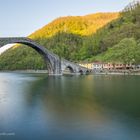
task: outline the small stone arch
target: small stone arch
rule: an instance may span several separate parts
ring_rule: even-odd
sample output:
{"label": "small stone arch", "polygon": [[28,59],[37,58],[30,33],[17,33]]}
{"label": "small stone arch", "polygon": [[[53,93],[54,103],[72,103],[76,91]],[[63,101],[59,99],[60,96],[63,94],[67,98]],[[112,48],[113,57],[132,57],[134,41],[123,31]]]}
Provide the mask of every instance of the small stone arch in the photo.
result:
{"label": "small stone arch", "polygon": [[70,64],[68,67],[67,65],[64,71],[72,73],[74,73],[74,70],[72,66],[71,68]]}

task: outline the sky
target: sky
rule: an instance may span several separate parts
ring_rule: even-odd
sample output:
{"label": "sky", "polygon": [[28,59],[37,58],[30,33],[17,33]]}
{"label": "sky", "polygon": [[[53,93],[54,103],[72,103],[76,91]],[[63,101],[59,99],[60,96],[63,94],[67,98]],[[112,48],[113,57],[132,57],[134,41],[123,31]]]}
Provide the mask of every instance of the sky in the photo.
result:
{"label": "sky", "polygon": [[129,2],[134,1],[132,0],[0,0],[0,37],[8,37],[17,36],[15,37],[23,36],[27,36],[33,32],[47,24],[53,20],[59,17],[66,16],[85,15],[98,12],[113,12],[122,10]]}

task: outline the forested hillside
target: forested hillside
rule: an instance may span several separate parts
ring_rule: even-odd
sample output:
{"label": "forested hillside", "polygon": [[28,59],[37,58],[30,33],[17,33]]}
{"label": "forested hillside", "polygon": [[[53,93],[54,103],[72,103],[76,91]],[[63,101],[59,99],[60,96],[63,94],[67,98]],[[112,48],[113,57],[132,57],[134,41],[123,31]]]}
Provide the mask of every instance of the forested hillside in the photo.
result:
{"label": "forested hillside", "polygon": [[[39,43],[60,56],[72,61],[76,61],[77,62],[91,57],[95,53],[92,51],[90,51],[90,47],[94,47],[94,44],[88,44],[90,43],[94,43],[90,41],[90,36],[92,36],[92,34],[96,34],[97,30],[102,27],[104,26],[111,21],[119,17],[119,13],[96,13],[98,14],[93,14],[85,16],[79,16],[75,17],[71,16],[67,17],[62,17],[55,20],[54,21],[35,32],[30,35],[29,37],[33,39]],[[32,49],[27,46],[21,45],[15,47],[15,46],[7,51],[1,55],[0,56],[0,68],[1,70],[6,69],[10,70],[21,69],[43,69],[46,67],[40,55]]]}
{"label": "forested hillside", "polygon": [[88,38],[87,41],[89,41],[89,38],[90,38],[91,42],[90,44],[92,44],[91,51],[95,53],[96,56],[92,56],[88,54],[89,56],[86,58],[90,58],[91,61],[96,60],[110,62],[114,62],[131,63],[140,64],[140,3],[138,2],[134,2],[136,3],[130,3],[120,14],[120,18],[110,23],[106,26],[98,31],[95,35],[92,36]]}
{"label": "forested hillside", "polygon": [[73,16],[61,17],[48,24],[42,28],[36,31],[29,36],[32,38],[46,38],[51,37],[55,35],[60,32],[76,34],[78,35],[85,36],[95,33],[97,30],[105,25],[109,22],[118,17],[118,13],[95,13],[97,14],[92,14],[84,16]]}

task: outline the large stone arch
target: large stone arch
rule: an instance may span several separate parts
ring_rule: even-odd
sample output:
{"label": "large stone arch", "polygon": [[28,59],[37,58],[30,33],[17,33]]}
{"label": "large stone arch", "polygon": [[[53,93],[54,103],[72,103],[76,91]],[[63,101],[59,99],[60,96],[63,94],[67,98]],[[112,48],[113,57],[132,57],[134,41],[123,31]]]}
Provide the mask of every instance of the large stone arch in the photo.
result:
{"label": "large stone arch", "polygon": [[52,53],[45,48],[41,46],[32,40],[28,38],[20,37],[22,38],[15,38],[11,37],[13,38],[0,38],[0,48],[4,46],[5,45],[14,43],[18,43],[26,45],[32,48],[38,52],[44,59],[47,66],[47,67],[49,74],[56,74],[60,73],[61,61],[60,61],[58,56]]}

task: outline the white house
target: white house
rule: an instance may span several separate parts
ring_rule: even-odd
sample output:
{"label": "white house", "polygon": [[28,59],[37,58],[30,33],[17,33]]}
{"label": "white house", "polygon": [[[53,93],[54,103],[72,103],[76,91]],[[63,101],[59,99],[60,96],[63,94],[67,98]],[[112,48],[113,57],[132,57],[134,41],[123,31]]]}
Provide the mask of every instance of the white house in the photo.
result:
{"label": "white house", "polygon": [[93,71],[102,71],[103,69],[103,63],[101,62],[93,62]]}

